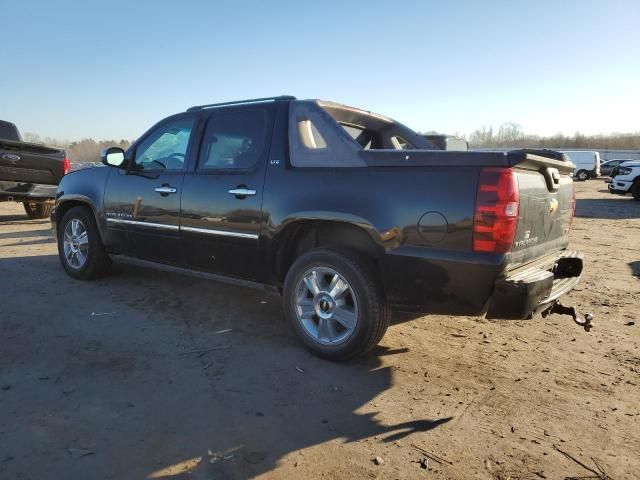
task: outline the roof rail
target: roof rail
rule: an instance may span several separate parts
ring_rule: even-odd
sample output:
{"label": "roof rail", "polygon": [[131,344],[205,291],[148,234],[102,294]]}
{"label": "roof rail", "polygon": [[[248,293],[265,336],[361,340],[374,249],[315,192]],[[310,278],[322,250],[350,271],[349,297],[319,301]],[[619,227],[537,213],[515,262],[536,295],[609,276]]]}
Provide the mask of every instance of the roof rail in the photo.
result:
{"label": "roof rail", "polygon": [[296,100],[296,97],[292,96],[284,95],[280,95],[282,96],[267,97],[251,99],[216,103],[203,105],[193,106],[187,109],[187,111],[191,111],[214,107],[233,105],[246,104],[263,102],[272,101],[277,101]]}

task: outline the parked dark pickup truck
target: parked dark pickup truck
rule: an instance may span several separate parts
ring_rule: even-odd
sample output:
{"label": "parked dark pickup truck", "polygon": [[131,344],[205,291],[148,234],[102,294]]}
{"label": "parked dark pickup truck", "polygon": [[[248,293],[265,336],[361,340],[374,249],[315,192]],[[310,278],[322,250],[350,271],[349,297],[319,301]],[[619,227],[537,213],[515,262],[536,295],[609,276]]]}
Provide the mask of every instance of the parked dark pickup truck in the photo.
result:
{"label": "parked dark pickup truck", "polygon": [[13,201],[22,202],[26,213],[32,219],[49,217],[52,209],[58,184],[64,174],[68,172],[70,167],[69,160],[66,156],[64,150],[47,147],[42,145],[23,142],[17,127],[12,123],[0,120],[0,201]]}
{"label": "parked dark pickup truck", "polygon": [[575,205],[571,163],[523,151],[503,152],[465,152],[439,151],[424,137],[388,117],[334,103],[285,97],[193,107],[156,124],[125,152],[115,147],[103,151],[103,162],[110,167],[85,170],[66,175],[60,184],[52,220],[56,230],[62,267],[74,278],[89,279],[105,272],[114,256],[140,263],[278,289],[283,294],[285,315],[305,345],[323,357],[339,360],[362,354],[378,343],[388,327],[391,309],[510,319],[530,318],[534,313],[553,311],[559,297],[577,285],[582,271],[582,255],[566,249]]}

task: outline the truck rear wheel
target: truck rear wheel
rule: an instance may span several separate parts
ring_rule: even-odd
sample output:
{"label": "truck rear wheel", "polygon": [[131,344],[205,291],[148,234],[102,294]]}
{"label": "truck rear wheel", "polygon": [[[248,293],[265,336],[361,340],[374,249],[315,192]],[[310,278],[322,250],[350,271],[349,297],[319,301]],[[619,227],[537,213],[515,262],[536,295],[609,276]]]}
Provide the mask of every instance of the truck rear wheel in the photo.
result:
{"label": "truck rear wheel", "polygon": [[589,173],[585,170],[579,170],[576,174],[576,178],[580,181],[586,181],[589,177]]}
{"label": "truck rear wheel", "polygon": [[106,272],[111,265],[111,261],[102,242],[93,214],[88,208],[78,206],[70,209],[64,216],[57,231],[58,249],[60,262],[67,273],[73,278],[85,280],[95,278]]}
{"label": "truck rear wheel", "polygon": [[287,273],[284,286],[284,305],[285,315],[306,347],[319,356],[334,361],[346,360],[363,354],[372,349],[382,338],[389,324],[390,313],[384,297],[380,283],[373,267],[364,257],[327,249],[315,249],[304,254],[297,259]]}
{"label": "truck rear wheel", "polygon": [[27,215],[31,219],[38,219],[49,218],[52,210],[52,204],[33,202],[23,202],[24,209]]}

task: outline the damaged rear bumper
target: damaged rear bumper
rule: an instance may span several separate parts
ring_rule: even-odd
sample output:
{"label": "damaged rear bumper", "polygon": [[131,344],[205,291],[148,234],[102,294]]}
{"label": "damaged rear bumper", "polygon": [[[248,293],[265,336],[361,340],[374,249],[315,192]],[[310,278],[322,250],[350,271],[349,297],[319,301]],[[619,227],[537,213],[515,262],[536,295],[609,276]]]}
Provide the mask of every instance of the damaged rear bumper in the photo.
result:
{"label": "damaged rear bumper", "polygon": [[561,297],[572,290],[580,281],[583,265],[583,253],[572,251],[564,251],[556,258],[538,265],[520,268],[497,280],[494,289],[487,312],[487,318],[504,319],[525,319],[530,318],[535,314],[552,308]]}

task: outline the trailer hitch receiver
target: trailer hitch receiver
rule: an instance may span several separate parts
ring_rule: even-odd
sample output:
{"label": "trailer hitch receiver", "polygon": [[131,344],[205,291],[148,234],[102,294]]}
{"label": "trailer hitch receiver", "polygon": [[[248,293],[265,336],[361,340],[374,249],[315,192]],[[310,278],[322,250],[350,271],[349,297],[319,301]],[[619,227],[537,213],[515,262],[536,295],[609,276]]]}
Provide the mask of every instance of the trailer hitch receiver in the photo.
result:
{"label": "trailer hitch receiver", "polygon": [[584,328],[585,332],[589,332],[593,326],[592,319],[593,321],[593,315],[588,313],[583,316],[577,311],[575,307],[568,307],[563,305],[559,302],[555,302],[553,306],[549,309],[542,313],[543,317],[546,317],[551,314],[556,313],[562,315],[569,315],[573,318],[574,322]]}

